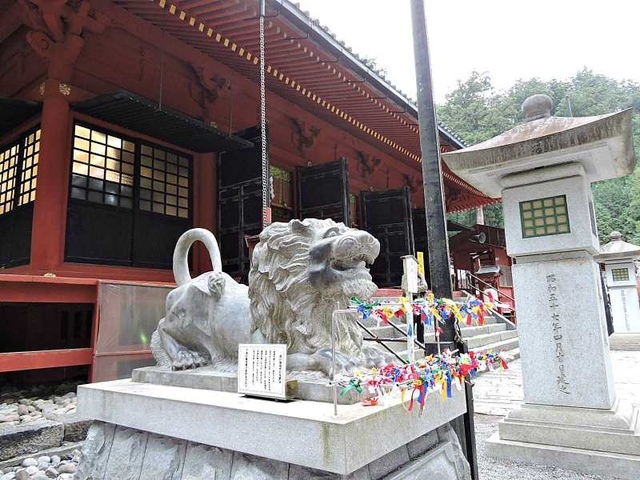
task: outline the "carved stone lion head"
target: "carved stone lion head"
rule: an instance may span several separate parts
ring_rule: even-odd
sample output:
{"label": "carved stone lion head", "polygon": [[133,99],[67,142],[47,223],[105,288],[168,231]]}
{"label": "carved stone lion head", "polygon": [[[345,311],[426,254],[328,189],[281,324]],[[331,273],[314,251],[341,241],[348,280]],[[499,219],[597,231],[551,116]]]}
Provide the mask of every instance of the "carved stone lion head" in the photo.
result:
{"label": "carved stone lion head", "polygon": [[[269,343],[286,343],[290,353],[313,353],[330,345],[331,316],[334,309],[347,307],[350,297],[369,298],[378,289],[371,279],[367,265],[373,263],[380,250],[379,242],[367,232],[347,227],[343,224],[328,220],[307,219],[303,221],[293,220],[288,223],[275,223],[264,229],[254,250],[249,280],[249,293],[254,331],[259,330]],[[362,335],[352,317],[340,316],[337,322],[339,351],[358,357],[362,355]]]}

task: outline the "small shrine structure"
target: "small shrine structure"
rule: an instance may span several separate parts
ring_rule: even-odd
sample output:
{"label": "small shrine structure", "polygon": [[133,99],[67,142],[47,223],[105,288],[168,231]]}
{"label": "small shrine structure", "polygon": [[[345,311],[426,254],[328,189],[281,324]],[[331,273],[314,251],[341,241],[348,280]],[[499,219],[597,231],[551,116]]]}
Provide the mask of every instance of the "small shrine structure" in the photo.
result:
{"label": "small shrine structure", "polygon": [[640,349],[640,309],[637,285],[637,268],[636,263],[640,258],[640,247],[623,241],[621,233],[614,230],[610,235],[611,241],[601,247],[601,253],[596,256],[596,260],[603,265],[606,282],[610,302],[614,333],[610,338],[612,349]]}

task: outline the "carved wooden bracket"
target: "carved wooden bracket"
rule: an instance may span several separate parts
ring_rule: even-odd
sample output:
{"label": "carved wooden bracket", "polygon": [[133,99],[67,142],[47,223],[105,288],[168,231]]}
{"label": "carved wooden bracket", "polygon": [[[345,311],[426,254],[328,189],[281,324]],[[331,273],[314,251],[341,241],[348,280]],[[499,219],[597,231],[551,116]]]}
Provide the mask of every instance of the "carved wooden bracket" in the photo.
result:
{"label": "carved wooden bracket", "polygon": [[304,156],[305,149],[311,148],[314,144],[316,139],[321,131],[318,127],[312,126],[307,130],[304,122],[296,118],[290,117],[293,127],[291,135],[291,141],[296,147],[300,155]]}
{"label": "carved wooden bracket", "polygon": [[83,31],[89,31],[95,33],[102,33],[109,24],[108,18],[102,14],[93,10],[88,0],[18,0],[21,7],[23,20],[32,29],[27,34],[27,40],[35,52],[49,61],[49,68],[48,77],[66,81],[70,80],[73,65],[77,58],[84,44]]}

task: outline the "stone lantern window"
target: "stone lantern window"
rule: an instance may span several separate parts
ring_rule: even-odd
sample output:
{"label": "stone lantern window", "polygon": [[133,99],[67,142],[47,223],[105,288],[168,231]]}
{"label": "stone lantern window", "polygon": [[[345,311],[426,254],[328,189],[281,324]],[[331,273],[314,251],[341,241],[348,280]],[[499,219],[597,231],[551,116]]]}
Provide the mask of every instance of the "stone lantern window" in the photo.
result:
{"label": "stone lantern window", "polygon": [[567,208],[567,202],[565,194],[560,196],[550,197],[520,202],[520,212],[523,238],[535,237],[549,235],[555,235],[570,232]]}
{"label": "stone lantern window", "polygon": [[626,268],[615,268],[611,270],[613,282],[623,282],[629,281],[630,277],[629,276],[629,270]]}

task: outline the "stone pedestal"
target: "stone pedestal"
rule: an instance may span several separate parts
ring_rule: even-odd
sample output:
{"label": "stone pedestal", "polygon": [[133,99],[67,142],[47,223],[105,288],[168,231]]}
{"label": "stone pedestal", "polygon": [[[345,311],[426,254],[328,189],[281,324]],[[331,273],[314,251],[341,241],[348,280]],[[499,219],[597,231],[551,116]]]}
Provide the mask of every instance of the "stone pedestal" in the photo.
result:
{"label": "stone pedestal", "polygon": [[560,255],[540,255],[521,259],[513,268],[514,287],[517,303],[519,343],[522,354],[523,388],[526,403],[541,405],[568,406],[609,409],[613,406],[615,395],[601,289],[599,268],[590,255],[583,252],[574,252]]}
{"label": "stone pedestal", "polygon": [[624,402],[617,402],[612,409],[592,409],[526,404],[513,411],[499,423],[499,430],[487,442],[487,452],[493,457],[526,462],[542,463],[592,474],[606,475],[628,480],[637,479],[640,471],[640,426],[638,416],[638,407]]}
{"label": "stone pedestal", "polygon": [[515,260],[513,274],[524,389],[524,404],[500,422],[498,433],[487,444],[488,453],[496,457],[560,466],[590,473],[607,474],[630,480],[640,478],[640,430],[637,411],[615,398],[599,268],[593,257],[599,250],[596,222],[590,186],[591,182],[625,175],[633,171],[635,160],[630,132],[630,112],[583,118],[550,117],[551,98],[537,94],[523,102],[524,124],[478,145],[444,155],[449,167],[464,179],[487,194],[503,197],[507,251]]}
{"label": "stone pedestal", "polygon": [[283,479],[348,478],[368,480],[384,479],[433,479],[470,480],[469,468],[456,437],[447,423],[466,412],[464,392],[454,392],[453,398],[443,402],[437,394],[429,396],[422,417],[416,411],[410,412],[397,400],[386,406],[341,405],[335,418],[332,404],[305,400],[281,402],[243,397],[236,393],[119,380],[82,386],[78,389],[78,409],[86,416],[98,420],[89,433],[77,478],[157,478],[192,479],[216,478],[239,479]]}

